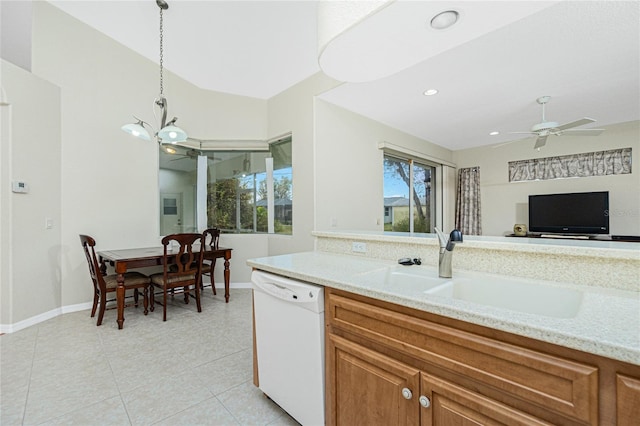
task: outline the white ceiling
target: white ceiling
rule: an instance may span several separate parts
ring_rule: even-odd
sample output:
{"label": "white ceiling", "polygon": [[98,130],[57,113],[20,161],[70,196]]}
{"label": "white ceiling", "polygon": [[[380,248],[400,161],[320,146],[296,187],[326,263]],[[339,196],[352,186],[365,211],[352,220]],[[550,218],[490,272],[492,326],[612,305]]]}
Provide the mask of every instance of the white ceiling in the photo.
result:
{"label": "white ceiling", "polygon": [[[570,1],[552,2],[540,11],[529,2],[505,1],[504,27],[494,19],[504,16],[490,7],[502,2],[487,2],[485,10],[492,10],[491,19],[477,8],[478,2],[458,2],[397,1],[363,22],[383,40],[387,33],[410,33],[413,41],[398,45],[397,50],[405,52],[406,69],[371,82],[345,83],[321,96],[326,100],[452,150],[505,142],[518,138],[508,132],[525,131],[541,120],[541,110],[535,99],[544,95],[552,96],[545,118],[562,124],[586,116],[597,120],[591,127],[605,128],[609,124],[640,119],[640,3],[636,1]],[[209,1],[169,0],[170,7],[164,14],[165,67],[201,88],[267,99],[319,71],[317,38],[316,1]],[[158,62],[158,8],[154,1],[56,1],[51,3],[152,60]],[[459,9],[462,18],[457,25],[436,36],[428,28],[430,3]],[[424,43],[438,44],[436,49],[426,49],[413,59],[416,33],[412,25],[425,26]],[[408,11],[409,16],[425,16],[422,20],[387,19],[387,15],[396,17]],[[427,98],[421,94],[426,88],[436,88],[440,93]],[[471,28],[479,22],[488,22],[485,31]],[[501,135],[489,136],[490,131],[500,131]],[[512,10],[522,7],[514,19]],[[403,25],[407,30],[398,32],[398,25]],[[372,49],[380,55],[384,49]]]}

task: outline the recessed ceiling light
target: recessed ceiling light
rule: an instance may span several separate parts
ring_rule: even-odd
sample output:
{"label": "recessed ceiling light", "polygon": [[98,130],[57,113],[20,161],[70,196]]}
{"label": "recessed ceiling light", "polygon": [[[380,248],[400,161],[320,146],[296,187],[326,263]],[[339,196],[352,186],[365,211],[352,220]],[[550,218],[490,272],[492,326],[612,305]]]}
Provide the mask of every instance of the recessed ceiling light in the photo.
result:
{"label": "recessed ceiling light", "polygon": [[426,96],[432,96],[438,93],[438,90],[436,89],[429,89],[427,90],[426,90],[422,93]]}
{"label": "recessed ceiling light", "polygon": [[501,132],[497,131],[493,131],[489,133],[489,135],[494,136],[499,134]]}
{"label": "recessed ceiling light", "polygon": [[459,17],[459,13],[454,10],[447,10],[449,11],[444,11],[438,14],[433,17],[430,23],[432,28],[439,30],[448,28],[456,23]]}

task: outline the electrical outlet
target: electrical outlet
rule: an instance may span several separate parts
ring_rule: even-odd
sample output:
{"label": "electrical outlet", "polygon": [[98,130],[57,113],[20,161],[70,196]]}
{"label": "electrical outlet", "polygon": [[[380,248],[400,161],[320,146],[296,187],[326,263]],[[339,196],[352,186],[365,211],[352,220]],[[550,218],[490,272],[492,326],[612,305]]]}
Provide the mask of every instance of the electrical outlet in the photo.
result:
{"label": "electrical outlet", "polygon": [[366,248],[366,243],[362,242],[353,242],[352,245],[352,251],[355,252],[362,253],[366,253],[367,249]]}

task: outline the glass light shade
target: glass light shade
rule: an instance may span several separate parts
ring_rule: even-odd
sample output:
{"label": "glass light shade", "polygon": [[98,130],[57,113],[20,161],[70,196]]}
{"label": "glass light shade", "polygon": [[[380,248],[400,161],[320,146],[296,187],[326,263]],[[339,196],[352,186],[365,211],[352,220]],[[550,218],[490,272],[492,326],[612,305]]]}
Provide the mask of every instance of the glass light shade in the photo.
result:
{"label": "glass light shade", "polygon": [[168,125],[163,128],[158,132],[158,136],[163,142],[167,142],[174,143],[186,141],[187,135],[185,131],[178,127],[174,125]]}
{"label": "glass light shade", "polygon": [[149,133],[140,122],[134,123],[127,124],[121,127],[122,130],[132,135],[145,140],[150,141],[150,137]]}

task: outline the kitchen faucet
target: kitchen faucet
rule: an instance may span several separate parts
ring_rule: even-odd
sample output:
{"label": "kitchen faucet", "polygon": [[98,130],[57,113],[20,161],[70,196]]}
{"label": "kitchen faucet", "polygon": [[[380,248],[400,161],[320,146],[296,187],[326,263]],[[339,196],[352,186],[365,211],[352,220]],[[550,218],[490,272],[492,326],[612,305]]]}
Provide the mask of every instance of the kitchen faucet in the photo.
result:
{"label": "kitchen faucet", "polygon": [[463,242],[462,232],[456,229],[452,230],[448,238],[437,228],[434,228],[438,237],[440,246],[439,257],[439,277],[444,278],[452,278],[452,253],[456,243]]}

